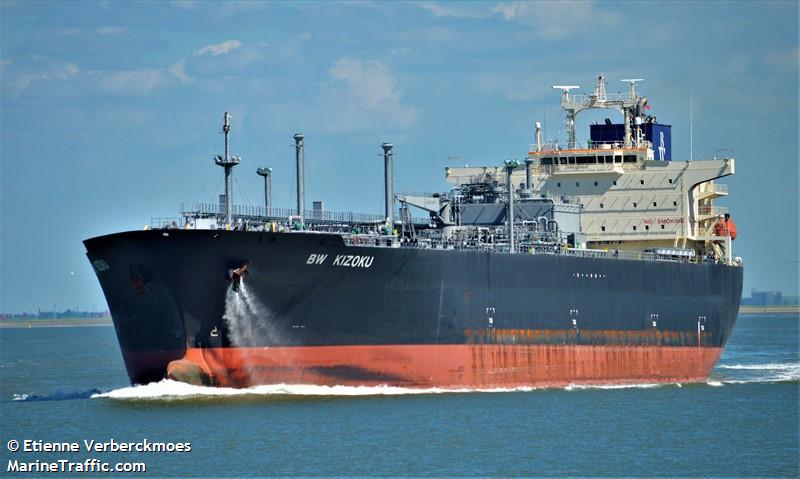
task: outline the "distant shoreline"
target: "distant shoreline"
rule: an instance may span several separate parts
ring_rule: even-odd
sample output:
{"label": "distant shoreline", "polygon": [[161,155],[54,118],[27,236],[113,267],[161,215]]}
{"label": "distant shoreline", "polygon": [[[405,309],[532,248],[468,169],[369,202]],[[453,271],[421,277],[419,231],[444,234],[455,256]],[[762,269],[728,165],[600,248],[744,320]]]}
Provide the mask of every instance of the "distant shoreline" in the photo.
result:
{"label": "distant shoreline", "polygon": [[0,320],[0,329],[11,329],[15,328],[19,329],[36,328],[78,327],[112,326],[111,318],[107,317],[106,318],[68,319],[10,319]]}
{"label": "distant shoreline", "polygon": [[767,315],[784,315],[789,314],[796,315],[800,314],[800,306],[741,306],[739,312],[740,315],[748,315],[752,314]]}

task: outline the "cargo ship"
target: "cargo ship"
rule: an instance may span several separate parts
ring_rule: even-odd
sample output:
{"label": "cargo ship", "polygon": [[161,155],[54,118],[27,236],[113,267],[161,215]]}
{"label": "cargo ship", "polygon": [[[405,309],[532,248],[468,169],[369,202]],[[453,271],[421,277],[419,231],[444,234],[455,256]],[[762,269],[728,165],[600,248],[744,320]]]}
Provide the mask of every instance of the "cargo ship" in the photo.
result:
{"label": "cargo ship", "polygon": [[[382,214],[328,212],[320,201],[310,210],[304,209],[304,135],[295,134],[297,207],[276,209],[271,203],[271,168],[258,168],[266,189],[264,206],[239,206],[233,202],[232,174],[241,159],[229,152],[230,116],[224,115],[225,152],[213,159],[225,172],[225,193],[218,202],[189,204],[176,219],[154,220],[146,228],[87,239],[83,244],[106,297],[131,383],[142,384],[167,378],[200,385],[246,387],[261,384],[293,384],[462,388],[558,387],[573,384],[618,384],[703,381],[709,376],[733,330],[741,297],[743,265],[731,250],[736,228],[726,209],[713,205],[728,189],[716,180],[734,173],[734,158],[676,161],[672,159],[671,127],[648,115],[648,100],[636,91],[638,79],[626,80],[628,92],[608,95],[603,74],[590,94],[573,93],[574,86],[559,86],[568,135],[565,146],[546,138],[538,121],[525,160],[484,167],[447,167],[444,174],[450,190],[426,195],[393,192],[393,144],[383,143],[385,194]],[[577,114],[590,108],[621,111],[622,123],[590,124],[589,140],[579,142],[574,128]]]}

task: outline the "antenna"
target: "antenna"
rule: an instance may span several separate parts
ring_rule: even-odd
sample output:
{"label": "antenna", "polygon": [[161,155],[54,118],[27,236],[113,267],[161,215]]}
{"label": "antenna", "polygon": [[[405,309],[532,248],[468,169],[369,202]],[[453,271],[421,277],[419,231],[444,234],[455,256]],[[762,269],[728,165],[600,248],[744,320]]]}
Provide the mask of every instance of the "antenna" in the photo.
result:
{"label": "antenna", "polygon": [[598,77],[597,86],[595,87],[594,96],[597,102],[604,102],[607,100],[605,84],[606,85],[604,74],[600,73]]}
{"label": "antenna", "polygon": [[690,161],[694,160],[693,159],[693,94],[691,86],[690,88],[690,144]]}
{"label": "antenna", "polygon": [[558,89],[562,90],[562,97],[563,101],[569,101],[569,94],[570,90],[580,88],[579,86],[571,85],[553,85],[552,88],[554,89]]}
{"label": "antenna", "polygon": [[629,94],[630,94],[630,98],[633,99],[636,97],[635,92],[635,86],[637,82],[640,82],[645,80],[641,78],[634,78],[632,79],[622,79],[619,81],[629,83],[630,87]]}

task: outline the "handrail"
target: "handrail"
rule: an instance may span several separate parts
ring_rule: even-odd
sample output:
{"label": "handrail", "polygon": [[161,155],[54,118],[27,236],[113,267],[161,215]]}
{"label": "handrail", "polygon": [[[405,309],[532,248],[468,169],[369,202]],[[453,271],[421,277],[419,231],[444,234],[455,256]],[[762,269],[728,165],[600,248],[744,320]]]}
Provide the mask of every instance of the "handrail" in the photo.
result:
{"label": "handrail", "polygon": [[[369,223],[378,224],[386,221],[386,217],[382,214],[346,212],[310,210],[304,210],[304,220],[332,223]],[[277,208],[271,207],[267,209],[263,206],[233,205],[232,210],[235,219],[252,220],[261,221],[266,220],[287,221],[291,219],[299,219],[296,208]],[[225,216],[225,205],[221,204],[201,202],[195,202],[189,208],[183,207],[180,215],[184,218],[201,217],[213,217],[220,218]],[[427,218],[413,218],[414,222],[425,223],[430,222]],[[395,212],[397,218],[400,214]]]}
{"label": "handrail", "polygon": [[728,207],[706,206],[698,206],[698,215],[705,216],[720,216],[728,213]]}

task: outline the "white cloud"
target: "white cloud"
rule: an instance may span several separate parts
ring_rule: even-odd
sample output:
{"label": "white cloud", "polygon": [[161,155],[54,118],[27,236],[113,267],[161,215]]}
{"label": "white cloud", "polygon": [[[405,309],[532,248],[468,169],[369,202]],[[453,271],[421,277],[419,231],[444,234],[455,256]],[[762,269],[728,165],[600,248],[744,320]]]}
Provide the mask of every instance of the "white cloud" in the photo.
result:
{"label": "white cloud", "polygon": [[798,70],[798,65],[800,62],[800,50],[796,47],[780,51],[772,51],[767,54],[766,59],[769,63],[777,67],[796,74]]}
{"label": "white cloud", "polygon": [[245,44],[238,40],[228,40],[217,44],[210,44],[198,49],[188,56],[180,59],[165,69],[167,73],[176,78],[184,85],[203,78],[218,78],[221,71],[230,77],[245,76],[252,74],[257,66],[268,58],[267,54],[271,46],[263,42],[257,42],[250,44]]}
{"label": "white cloud", "polygon": [[486,18],[490,13],[481,5],[459,4],[443,2],[418,2],[417,5],[430,12],[437,17],[470,18]]}
{"label": "white cloud", "polygon": [[405,47],[401,47],[399,48],[395,48],[390,51],[391,55],[396,56],[404,56],[412,52],[411,48]]}
{"label": "white cloud", "polygon": [[183,59],[169,67],[168,71],[174,76],[180,80],[184,84],[191,82],[194,79],[187,75],[185,67],[185,60]]}
{"label": "white cloud", "polygon": [[551,1],[533,2],[521,1],[501,3],[495,6],[492,10],[495,14],[500,14],[505,20],[517,22],[534,27],[536,34],[545,39],[556,39],[571,36],[583,32],[596,32],[603,28],[615,25],[620,21],[620,15],[603,10],[595,8],[595,1],[588,0],[586,1]]}
{"label": "white cloud", "polygon": [[[71,79],[79,74],[80,69],[75,63],[69,62],[54,61],[39,57],[35,57],[36,66],[22,70],[20,74],[4,81],[4,86],[7,86],[13,94],[18,95],[30,87],[37,82],[58,81],[63,81]],[[11,60],[4,60],[2,67],[4,74],[6,69],[10,65]]]}
{"label": "white cloud", "polygon": [[480,93],[487,94],[496,94],[501,96],[508,101],[521,102],[529,102],[544,96],[543,91],[549,93],[549,90],[544,90],[533,86],[544,83],[543,80],[535,79],[528,75],[511,74],[485,73],[478,76],[473,80],[475,87]]}
{"label": "white cloud", "polygon": [[246,0],[231,0],[222,4],[218,14],[224,17],[233,16],[241,14],[248,14],[254,12],[261,11],[269,7],[269,2],[264,1]]}
{"label": "white cloud", "polygon": [[93,71],[89,72],[89,76],[95,83],[99,90],[106,93],[121,94],[133,94],[135,95],[148,93],[156,87],[163,84],[168,78],[163,70],[158,68],[143,68],[134,70],[100,71]]}
{"label": "white cloud", "polygon": [[173,6],[177,8],[187,9],[191,9],[195,7],[199,3],[198,0],[173,0],[169,3]]}
{"label": "white cloud", "polygon": [[9,59],[0,59],[0,75],[3,75],[11,64],[13,60]]}
{"label": "white cloud", "polygon": [[201,56],[209,53],[212,56],[217,56],[226,54],[241,47],[242,43],[238,40],[228,40],[221,43],[208,45],[201,48],[194,52],[193,56]]}
{"label": "white cloud", "polygon": [[104,36],[107,35],[114,35],[121,34],[126,32],[126,28],[122,27],[107,26],[103,26],[95,29],[97,33]]}
{"label": "white cloud", "polygon": [[325,91],[322,100],[325,104],[324,108],[327,112],[325,128],[329,130],[356,130],[371,127],[378,124],[404,128],[412,126],[417,120],[416,108],[402,103],[403,92],[399,87],[397,81],[385,64],[372,60],[366,61],[345,57],[338,60],[330,69],[330,75],[334,81],[331,87]]}
{"label": "white cloud", "polygon": [[276,45],[276,50],[279,54],[288,59],[299,59],[300,51],[304,44],[312,39],[312,34],[309,32],[302,32],[289,38],[288,38],[278,45]]}

